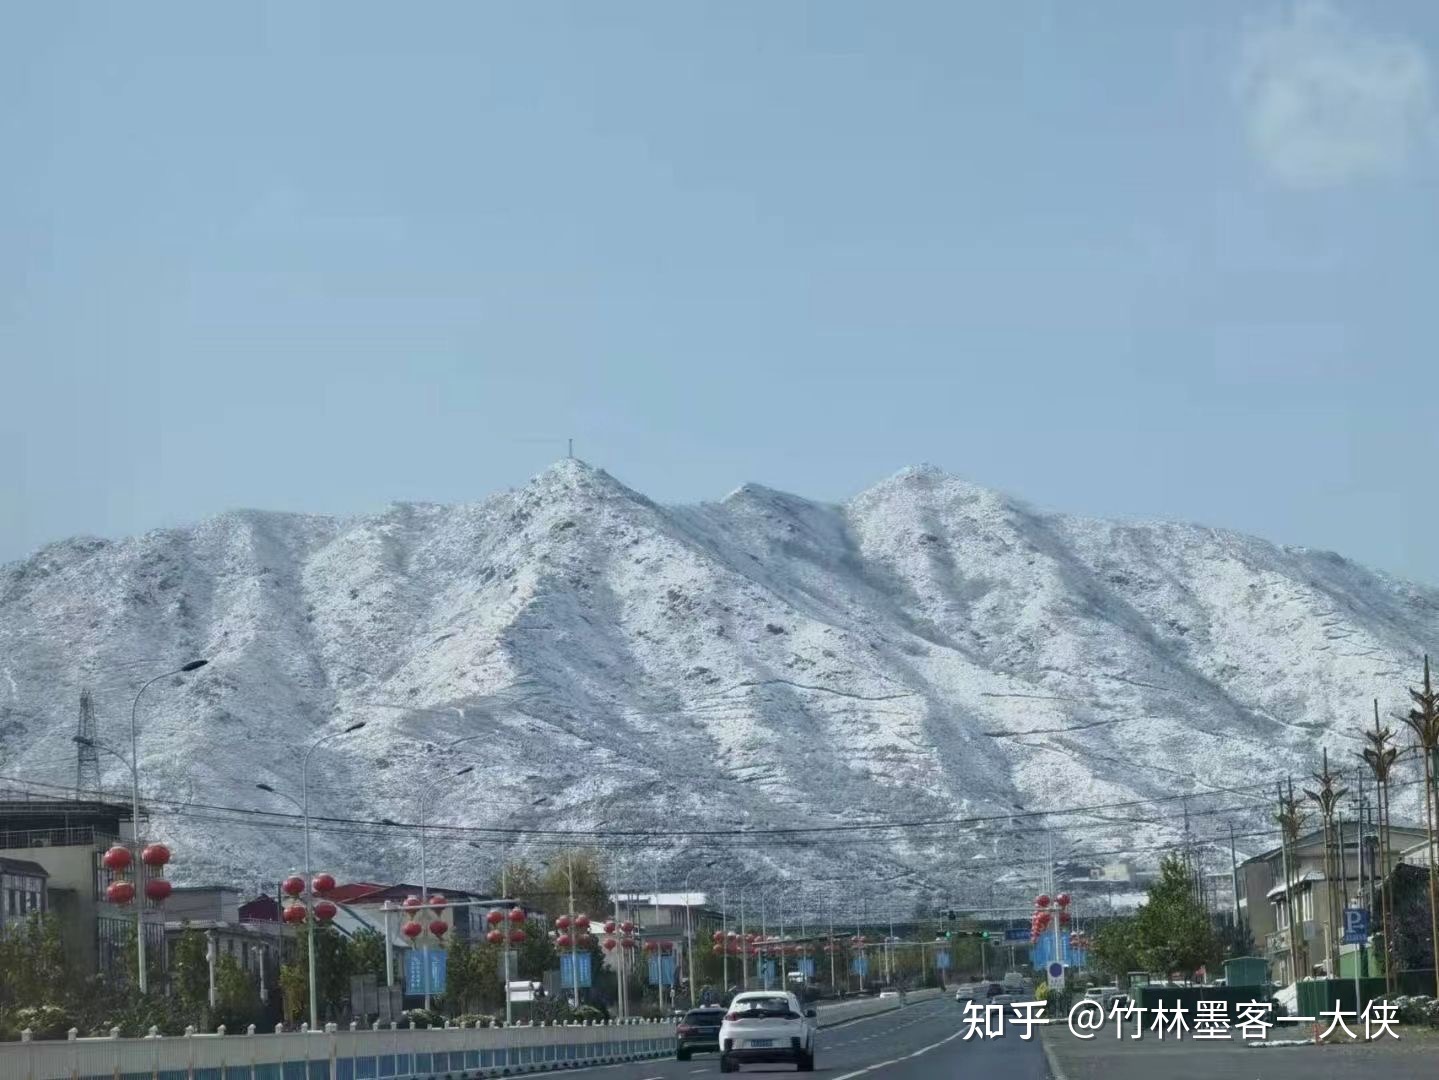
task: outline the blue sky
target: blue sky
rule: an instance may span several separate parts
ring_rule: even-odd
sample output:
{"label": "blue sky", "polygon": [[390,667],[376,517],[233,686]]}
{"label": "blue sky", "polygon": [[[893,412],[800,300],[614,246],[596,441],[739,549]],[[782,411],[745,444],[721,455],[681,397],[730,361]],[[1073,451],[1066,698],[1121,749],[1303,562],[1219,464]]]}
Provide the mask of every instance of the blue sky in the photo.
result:
{"label": "blue sky", "polygon": [[1435,295],[1439,295],[1439,5],[1427,3],[615,3],[9,4],[0,13],[0,433],[0,561],[73,533],[121,535],[239,507],[362,513],[396,500],[467,501],[524,481],[576,440],[577,452],[663,502],[717,498],[747,479],[829,500],[844,498],[905,465],[927,461],[1050,507],[1102,515],[1189,519],[1323,548],[1437,583]]}

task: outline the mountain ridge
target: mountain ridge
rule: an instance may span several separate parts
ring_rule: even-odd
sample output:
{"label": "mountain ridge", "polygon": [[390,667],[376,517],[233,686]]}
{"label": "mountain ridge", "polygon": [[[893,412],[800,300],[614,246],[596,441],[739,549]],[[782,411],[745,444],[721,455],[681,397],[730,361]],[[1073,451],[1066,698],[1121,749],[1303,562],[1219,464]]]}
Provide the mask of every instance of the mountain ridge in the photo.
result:
{"label": "mountain ridge", "polygon": [[[0,740],[10,748],[9,776],[63,785],[79,689],[95,685],[104,739],[119,740],[138,671],[137,658],[210,656],[203,676],[151,690],[141,707],[141,765],[147,793],[171,800],[156,824],[192,852],[185,874],[267,879],[296,863],[294,828],[206,819],[187,804],[285,811],[253,784],[297,792],[296,749],[343,718],[368,725],[321,751],[314,795],[340,813],[413,822],[419,790],[455,785],[432,821],[468,828],[672,829],[708,822],[833,826],[863,816],[911,820],[1192,794],[1196,814],[1217,808],[1213,789],[1309,772],[1322,743],[1348,761],[1372,696],[1397,706],[1439,624],[1439,591],[1369,570],[1331,553],[1281,546],[1225,530],[1163,522],[1112,522],[1044,511],[929,465],[906,468],[843,503],[825,503],[747,483],[715,502],[663,507],[595,467],[566,458],[519,488],[465,504],[394,503],[374,514],[342,517],[242,510],[116,542],[75,537],[0,568]],[[978,857],[1000,859],[995,828],[881,834],[880,843],[752,844],[744,858],[778,875],[844,862],[859,878],[922,891],[962,877]],[[369,830],[358,850],[337,833],[316,836],[321,856],[352,875],[413,876],[414,830]],[[1125,840],[1138,850],[1174,841],[1172,813],[1105,832],[1096,821],[1073,827],[1064,853],[1083,859]],[[462,876],[506,845],[499,832],[436,839],[436,873]],[[676,875],[705,861],[705,845],[677,837],[650,845]],[[442,762],[476,763],[477,788],[446,778]],[[204,842],[206,821],[232,836],[218,852]],[[471,738],[447,757],[420,747]],[[213,752],[240,735],[243,754]],[[716,840],[718,859],[739,858]]]}

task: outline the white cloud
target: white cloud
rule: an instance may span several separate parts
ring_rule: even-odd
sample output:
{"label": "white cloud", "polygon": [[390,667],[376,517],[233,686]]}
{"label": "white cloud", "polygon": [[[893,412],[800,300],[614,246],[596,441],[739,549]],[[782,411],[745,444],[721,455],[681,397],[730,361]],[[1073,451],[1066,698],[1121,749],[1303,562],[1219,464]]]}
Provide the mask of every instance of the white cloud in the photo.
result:
{"label": "white cloud", "polygon": [[1234,83],[1252,151],[1269,174],[1286,185],[1308,188],[1334,186],[1360,179],[1398,174],[1436,131],[1429,61],[1422,49],[1411,40],[1366,30],[1328,3],[1304,0],[1278,16],[1246,24]]}

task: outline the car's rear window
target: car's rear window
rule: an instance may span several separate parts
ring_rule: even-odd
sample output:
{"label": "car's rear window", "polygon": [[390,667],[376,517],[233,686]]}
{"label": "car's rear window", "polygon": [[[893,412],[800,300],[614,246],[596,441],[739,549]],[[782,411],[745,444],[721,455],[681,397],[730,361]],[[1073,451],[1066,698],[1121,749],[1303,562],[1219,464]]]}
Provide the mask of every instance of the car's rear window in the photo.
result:
{"label": "car's rear window", "polygon": [[739,1013],[760,1013],[767,1015],[783,1016],[791,1013],[788,999],[784,997],[769,997],[767,998],[750,998],[734,1002],[732,1009]]}
{"label": "car's rear window", "polygon": [[721,1021],[725,1011],[717,1009],[702,1009],[688,1012],[683,1019],[688,1023],[717,1024]]}

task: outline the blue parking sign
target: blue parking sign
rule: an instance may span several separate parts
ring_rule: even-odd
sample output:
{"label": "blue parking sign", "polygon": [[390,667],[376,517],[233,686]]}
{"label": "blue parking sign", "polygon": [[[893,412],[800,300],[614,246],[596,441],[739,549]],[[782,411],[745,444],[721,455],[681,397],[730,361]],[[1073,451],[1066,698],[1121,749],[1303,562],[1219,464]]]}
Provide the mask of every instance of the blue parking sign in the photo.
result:
{"label": "blue parking sign", "polygon": [[1368,939],[1370,930],[1369,925],[1369,912],[1365,909],[1345,908],[1343,912],[1344,929],[1343,942],[1349,944],[1364,944]]}

